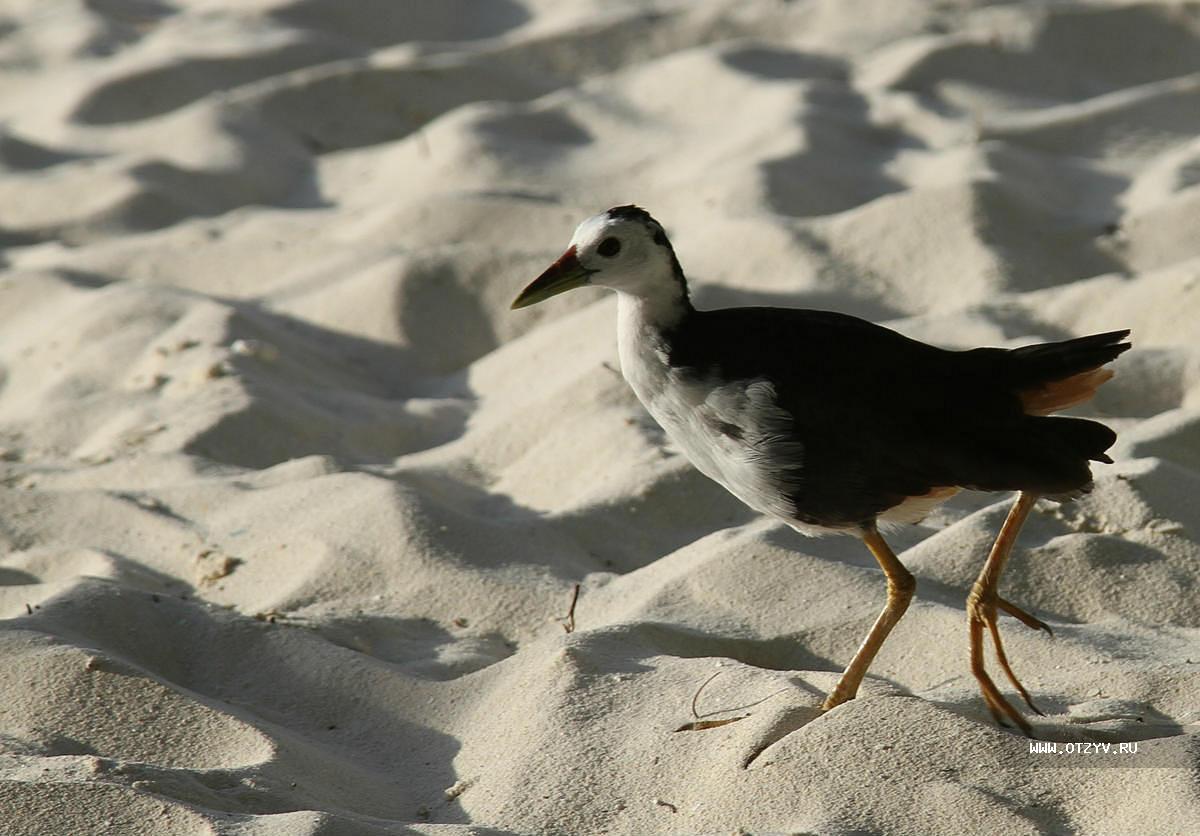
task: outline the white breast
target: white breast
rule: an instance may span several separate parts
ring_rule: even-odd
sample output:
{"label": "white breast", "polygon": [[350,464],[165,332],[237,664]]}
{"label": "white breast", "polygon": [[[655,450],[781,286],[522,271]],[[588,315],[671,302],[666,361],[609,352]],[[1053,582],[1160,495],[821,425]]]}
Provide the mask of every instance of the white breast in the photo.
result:
{"label": "white breast", "polygon": [[659,329],[647,320],[634,299],[622,296],[618,308],[618,349],[623,374],[643,405],[697,468],[754,509],[794,524],[792,507],[784,491],[800,479],[803,446],[789,439],[791,418],[775,404],[775,390],[769,381],[759,379],[731,381],[715,379],[686,379],[670,367]]}

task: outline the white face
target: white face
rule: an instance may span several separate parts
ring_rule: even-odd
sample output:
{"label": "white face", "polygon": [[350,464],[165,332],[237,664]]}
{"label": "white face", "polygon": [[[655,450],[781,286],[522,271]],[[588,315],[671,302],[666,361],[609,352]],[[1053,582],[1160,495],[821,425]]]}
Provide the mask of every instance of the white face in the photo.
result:
{"label": "white face", "polygon": [[519,294],[512,304],[513,309],[528,307],[571,289],[590,284],[606,287],[676,314],[688,310],[686,283],[663,229],[645,211],[633,206],[622,206],[588,219],[577,228],[568,249]]}
{"label": "white face", "polygon": [[669,246],[654,241],[655,231],[638,221],[624,218],[612,218],[605,212],[586,220],[577,227],[571,241],[580,264],[591,272],[587,283],[637,295],[644,295],[667,283],[674,286]]}

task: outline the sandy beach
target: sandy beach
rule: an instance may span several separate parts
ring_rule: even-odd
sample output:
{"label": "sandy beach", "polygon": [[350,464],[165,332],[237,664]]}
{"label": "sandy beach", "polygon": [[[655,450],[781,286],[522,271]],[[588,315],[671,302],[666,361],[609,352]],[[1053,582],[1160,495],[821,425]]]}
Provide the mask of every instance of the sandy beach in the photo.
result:
{"label": "sandy beach", "polygon": [[[1184,3],[470,0],[16,0],[0,11],[0,835],[303,836],[519,834],[1189,834],[1200,817],[1200,9]],[[752,511],[696,471],[639,404],[618,371],[614,296],[588,288],[515,312],[512,298],[563,250],[579,220],[625,202],[644,206],[667,227],[699,306],[772,305],[844,311],[947,348],[1011,347],[1130,327],[1133,344],[1095,400],[1072,411],[1116,428],[1120,440],[1084,499],[1037,505],[1004,578],[1004,595],[1050,624],[1053,638],[1003,619],[1011,662],[1046,714],[1031,717],[1040,746],[992,721],[968,668],[965,597],[1013,497],[966,491],[889,539],[918,582],[916,598],[853,701],[824,714],[818,709],[881,607],[885,579],[855,537],[806,538]],[[574,632],[562,627],[577,584]]]}

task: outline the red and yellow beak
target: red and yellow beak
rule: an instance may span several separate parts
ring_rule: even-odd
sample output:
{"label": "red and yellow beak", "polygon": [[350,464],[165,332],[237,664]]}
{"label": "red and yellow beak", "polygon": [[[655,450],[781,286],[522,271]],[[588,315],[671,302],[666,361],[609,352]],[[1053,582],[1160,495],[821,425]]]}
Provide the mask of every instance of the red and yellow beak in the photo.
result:
{"label": "red and yellow beak", "polygon": [[513,310],[533,305],[566,291],[585,285],[590,274],[595,271],[585,267],[579,262],[575,247],[571,246],[566,252],[520,293],[510,306]]}

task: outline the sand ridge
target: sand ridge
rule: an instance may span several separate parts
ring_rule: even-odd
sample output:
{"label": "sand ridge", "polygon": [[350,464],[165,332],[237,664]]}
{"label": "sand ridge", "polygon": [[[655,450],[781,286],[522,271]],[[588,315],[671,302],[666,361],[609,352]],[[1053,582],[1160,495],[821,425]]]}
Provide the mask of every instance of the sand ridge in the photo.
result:
{"label": "sand ridge", "polygon": [[[1200,301],[1200,17],[1191,4],[718,2],[413,2],[101,0],[8,5],[0,23],[0,833],[308,834],[667,833],[1184,833],[1200,816],[1195,783],[1200,712]],[[1024,738],[992,725],[967,668],[964,596],[1006,511],[1006,497],[964,493],[892,541],[918,580],[918,595],[854,701],[822,717],[816,709],[878,611],[885,588],[871,557],[851,538],[806,539],[755,515],[692,469],[637,403],[617,371],[613,299],[585,289],[523,312],[508,311],[512,296],[558,254],[583,216],[628,201],[646,206],[666,225],[701,306],[772,304],[845,310],[943,346],[1014,345],[1128,327],[1135,342],[1095,401],[1077,410],[1120,430],[1113,466],[1098,466],[1096,491],[1073,505],[1037,507],[1009,567],[1004,594],[1052,624],[1053,639],[1003,621],[1012,664],[1048,715],[1035,726],[1048,743],[1140,744],[1136,756],[1035,756]],[[560,625],[577,583],[576,632]]]}

